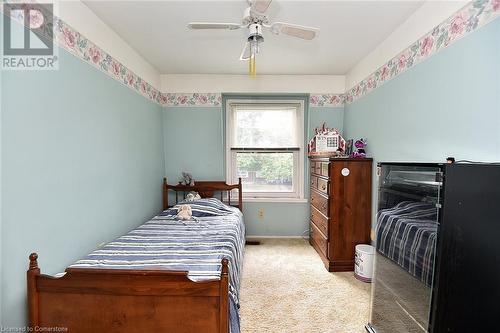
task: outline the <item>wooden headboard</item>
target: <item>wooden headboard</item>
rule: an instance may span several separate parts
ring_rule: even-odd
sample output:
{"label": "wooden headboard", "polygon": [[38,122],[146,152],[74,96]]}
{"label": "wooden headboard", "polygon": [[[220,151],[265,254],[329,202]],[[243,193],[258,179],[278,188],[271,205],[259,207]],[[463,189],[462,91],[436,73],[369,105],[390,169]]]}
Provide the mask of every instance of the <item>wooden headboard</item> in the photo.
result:
{"label": "wooden headboard", "polygon": [[[238,184],[229,185],[224,181],[195,181],[194,186],[180,185],[171,185],[167,183],[167,179],[163,178],[163,210],[167,209],[173,205],[169,205],[169,191],[175,191],[175,201],[174,205],[180,201],[184,200],[186,195],[191,191],[198,192],[202,198],[207,198],[214,197],[218,194],[220,195],[219,200],[227,202],[225,203],[238,207],[241,212],[243,207],[242,202],[242,185],[241,178],[239,178]],[[238,204],[231,204],[231,190],[238,189]],[[225,192],[227,193],[226,197],[224,197]]]}

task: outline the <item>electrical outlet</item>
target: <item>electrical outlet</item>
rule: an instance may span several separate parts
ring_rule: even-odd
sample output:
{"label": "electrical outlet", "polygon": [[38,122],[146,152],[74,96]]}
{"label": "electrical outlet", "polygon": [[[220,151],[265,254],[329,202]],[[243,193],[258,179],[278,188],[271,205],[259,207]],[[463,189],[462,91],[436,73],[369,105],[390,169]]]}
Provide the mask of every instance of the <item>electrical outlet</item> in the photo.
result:
{"label": "electrical outlet", "polygon": [[264,215],[264,211],[263,209],[259,209],[258,213],[258,217],[259,219],[263,219]]}

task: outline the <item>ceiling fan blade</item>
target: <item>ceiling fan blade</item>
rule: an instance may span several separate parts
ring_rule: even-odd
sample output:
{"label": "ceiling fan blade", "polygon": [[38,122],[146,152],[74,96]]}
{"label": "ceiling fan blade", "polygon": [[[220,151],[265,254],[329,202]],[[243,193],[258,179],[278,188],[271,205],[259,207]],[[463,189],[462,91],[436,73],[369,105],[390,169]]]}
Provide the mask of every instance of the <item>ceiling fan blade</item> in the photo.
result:
{"label": "ceiling fan blade", "polygon": [[241,53],[239,60],[245,61],[250,59],[250,44],[251,43],[247,42],[244,47]]}
{"label": "ceiling fan blade", "polygon": [[282,22],[277,22],[270,25],[271,31],[276,34],[284,34],[295,37],[307,40],[311,40],[318,36],[320,29],[318,28],[304,26]]}
{"label": "ceiling fan blade", "polygon": [[273,0],[251,0],[251,10],[259,14],[263,14],[266,12],[270,5],[272,1]]}
{"label": "ceiling fan blade", "polygon": [[193,30],[197,30],[202,29],[200,30],[209,29],[233,30],[240,29],[241,25],[240,24],[232,23],[219,23],[199,22],[192,22],[188,24],[188,28]]}

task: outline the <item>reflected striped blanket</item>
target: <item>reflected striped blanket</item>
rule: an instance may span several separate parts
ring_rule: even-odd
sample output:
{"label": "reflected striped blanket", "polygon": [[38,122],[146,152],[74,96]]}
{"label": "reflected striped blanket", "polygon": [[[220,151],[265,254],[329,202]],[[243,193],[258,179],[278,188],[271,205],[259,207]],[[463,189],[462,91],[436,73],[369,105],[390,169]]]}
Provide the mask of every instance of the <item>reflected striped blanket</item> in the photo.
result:
{"label": "reflected striped blanket", "polygon": [[231,331],[235,333],[239,332],[239,318],[238,314],[239,290],[245,240],[245,229],[241,212],[236,208],[225,205],[216,199],[203,199],[192,203],[194,211],[203,211],[207,213],[188,221],[180,221],[175,218],[177,212],[176,208],[167,210],[144,224],[93,252],[86,257],[74,263],[71,268],[135,269],[161,269],[187,271],[190,279],[194,281],[199,281],[211,279],[220,279],[221,267],[221,260],[226,257],[229,261],[230,289],[230,309]]}
{"label": "reflected striped blanket", "polygon": [[376,246],[378,251],[402,267],[412,275],[430,287],[432,282],[437,233],[437,208],[433,204],[417,202],[410,202],[404,201],[392,208],[379,211],[377,222],[377,242]]}

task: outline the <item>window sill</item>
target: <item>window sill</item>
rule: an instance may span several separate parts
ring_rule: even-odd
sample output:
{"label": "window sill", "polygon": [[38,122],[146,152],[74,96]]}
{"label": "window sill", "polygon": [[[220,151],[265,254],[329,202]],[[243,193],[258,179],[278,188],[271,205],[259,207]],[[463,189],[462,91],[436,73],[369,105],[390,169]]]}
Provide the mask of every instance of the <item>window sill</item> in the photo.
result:
{"label": "window sill", "polygon": [[281,198],[275,197],[277,198],[265,197],[257,197],[253,198],[249,197],[245,198],[244,196],[243,200],[244,204],[245,202],[252,203],[256,202],[261,203],[307,203],[309,199],[301,198]]}

